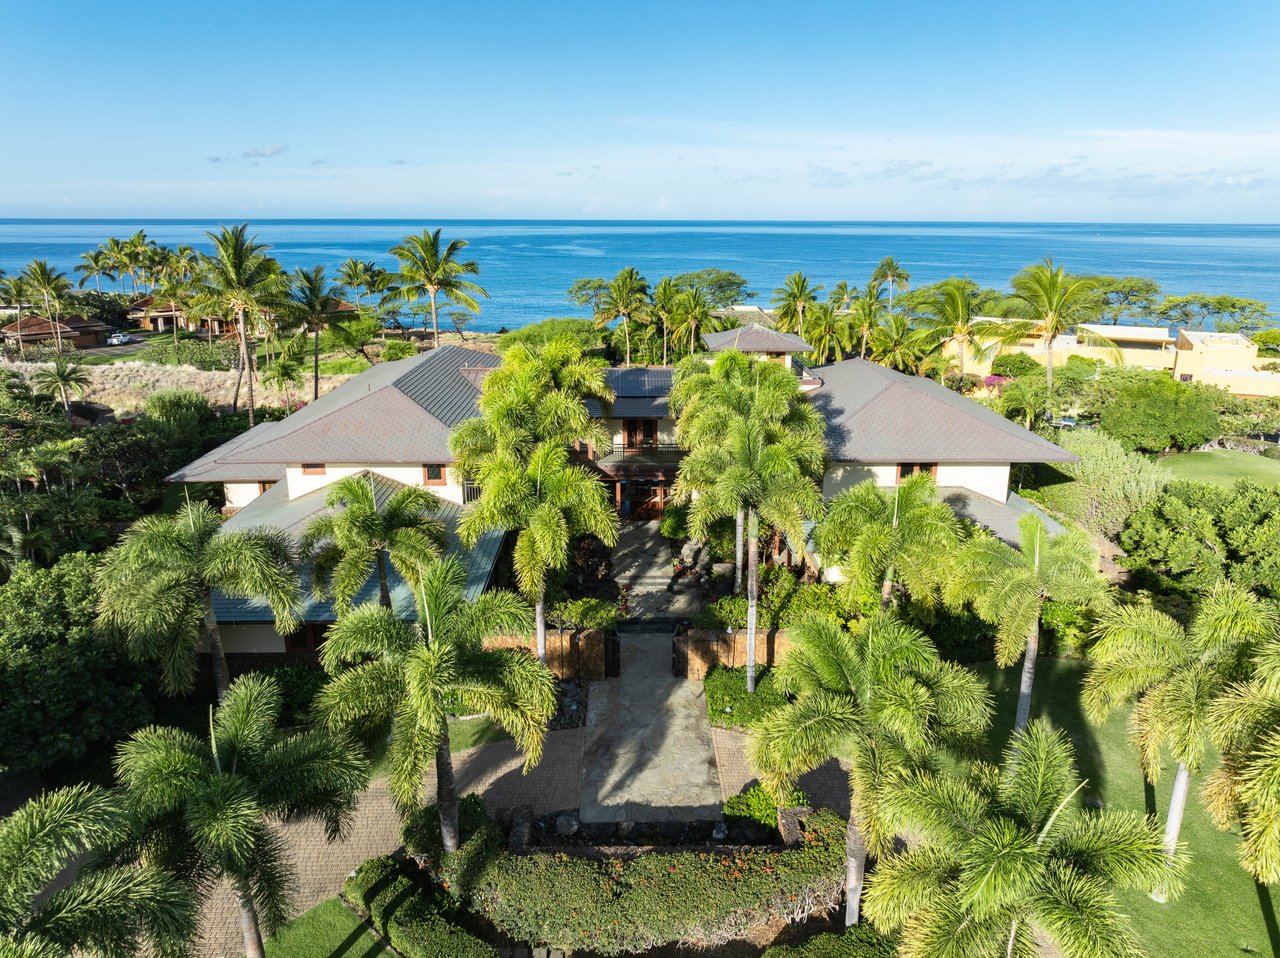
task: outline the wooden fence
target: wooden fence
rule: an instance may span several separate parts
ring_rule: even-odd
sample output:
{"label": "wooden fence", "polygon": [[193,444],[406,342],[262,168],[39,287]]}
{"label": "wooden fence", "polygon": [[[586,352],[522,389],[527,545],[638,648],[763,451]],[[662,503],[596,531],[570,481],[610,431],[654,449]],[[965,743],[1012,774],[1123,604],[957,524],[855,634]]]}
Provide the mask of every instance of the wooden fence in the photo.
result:
{"label": "wooden fence", "polygon": [[[562,633],[558,630],[548,629],[546,634],[547,656],[548,667],[562,680],[586,682],[604,680],[607,676],[606,661],[608,644],[617,641],[613,634],[595,630]],[[491,637],[485,640],[486,648],[524,648],[536,653],[536,642],[534,636],[507,635]]]}
{"label": "wooden fence", "polygon": [[[745,629],[732,632],[690,629],[687,633],[673,638],[673,673],[675,677],[701,681],[709,670],[716,665],[733,668],[746,666],[747,660],[747,637]],[[758,630],[756,636],[756,666],[776,665],[791,646],[785,630]]]}

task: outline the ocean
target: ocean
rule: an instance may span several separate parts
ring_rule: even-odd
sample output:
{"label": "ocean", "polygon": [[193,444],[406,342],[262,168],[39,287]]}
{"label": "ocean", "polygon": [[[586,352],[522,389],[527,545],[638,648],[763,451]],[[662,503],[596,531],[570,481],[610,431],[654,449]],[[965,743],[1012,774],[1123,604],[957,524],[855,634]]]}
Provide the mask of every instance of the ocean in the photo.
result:
{"label": "ocean", "polygon": [[[468,328],[482,331],[515,328],[552,316],[583,315],[566,299],[565,290],[577,278],[612,275],[625,266],[635,266],[651,280],[711,266],[742,273],[762,304],[789,273],[799,270],[827,288],[841,279],[861,286],[883,256],[896,256],[917,286],[955,275],[966,275],[983,285],[1006,289],[1009,278],[1024,266],[1050,256],[1073,272],[1147,276],[1159,282],[1167,293],[1203,292],[1255,298],[1280,310],[1280,226],[901,222],[678,222],[520,221],[252,220],[251,230],[287,268],[324,264],[332,273],[348,256],[394,265],[387,248],[424,227],[443,227],[445,237],[470,240],[467,255],[480,264],[479,282],[491,295]],[[14,274],[32,259],[44,258],[70,274],[82,254],[110,236],[125,237],[142,228],[158,243],[209,248],[205,233],[220,224],[211,220],[0,220],[0,269]]]}

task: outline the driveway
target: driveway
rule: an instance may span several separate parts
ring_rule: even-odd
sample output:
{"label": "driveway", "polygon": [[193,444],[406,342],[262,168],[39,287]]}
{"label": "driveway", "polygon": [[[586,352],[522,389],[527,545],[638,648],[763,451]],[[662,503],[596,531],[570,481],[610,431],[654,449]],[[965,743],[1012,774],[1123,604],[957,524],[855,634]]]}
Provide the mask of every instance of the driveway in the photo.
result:
{"label": "driveway", "polygon": [[76,351],[87,356],[116,358],[135,355],[147,347],[150,341],[162,335],[157,333],[136,333],[131,333],[131,342],[118,346],[104,346],[80,348]]}

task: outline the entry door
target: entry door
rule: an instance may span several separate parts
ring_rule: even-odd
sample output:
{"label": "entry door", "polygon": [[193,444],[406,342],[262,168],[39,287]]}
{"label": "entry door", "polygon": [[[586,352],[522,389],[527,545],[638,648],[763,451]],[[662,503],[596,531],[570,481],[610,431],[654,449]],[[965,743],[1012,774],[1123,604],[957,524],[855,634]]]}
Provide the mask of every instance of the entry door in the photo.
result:
{"label": "entry door", "polygon": [[657,421],[653,419],[629,419],[624,421],[624,437],[626,447],[631,449],[656,447],[657,441]]}

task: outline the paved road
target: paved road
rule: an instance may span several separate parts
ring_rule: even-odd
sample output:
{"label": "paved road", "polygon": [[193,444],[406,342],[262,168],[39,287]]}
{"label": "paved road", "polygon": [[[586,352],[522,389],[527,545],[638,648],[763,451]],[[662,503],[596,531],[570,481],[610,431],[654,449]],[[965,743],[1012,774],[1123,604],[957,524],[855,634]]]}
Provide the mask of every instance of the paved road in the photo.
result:
{"label": "paved road", "polygon": [[80,348],[78,352],[90,356],[107,356],[112,358],[136,354],[145,348],[151,340],[160,335],[155,333],[131,333],[132,339],[130,343],[119,346],[107,346]]}

